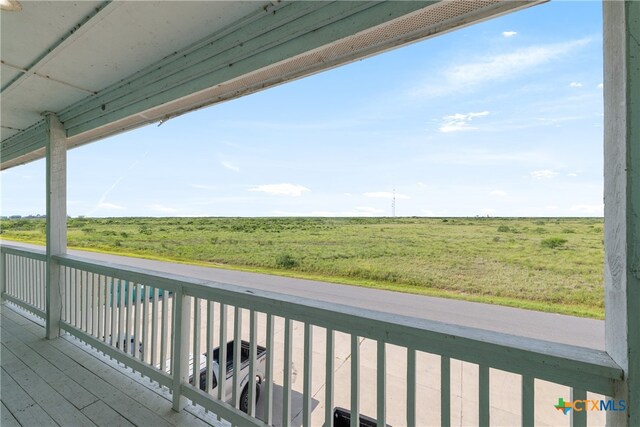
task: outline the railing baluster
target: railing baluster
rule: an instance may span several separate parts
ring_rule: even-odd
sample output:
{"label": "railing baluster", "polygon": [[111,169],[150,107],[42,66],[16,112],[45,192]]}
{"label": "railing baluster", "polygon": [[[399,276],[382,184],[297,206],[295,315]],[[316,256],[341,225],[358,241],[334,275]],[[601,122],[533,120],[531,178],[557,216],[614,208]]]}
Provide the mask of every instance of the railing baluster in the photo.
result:
{"label": "railing baluster", "polygon": [[193,386],[197,388],[199,387],[200,368],[200,357],[201,353],[200,350],[201,328],[201,306],[200,299],[194,297],[194,310],[193,333],[193,350],[192,354],[193,360],[191,377],[193,382]]}
{"label": "railing baluster", "polygon": [[1,278],[3,286],[2,288],[4,292],[8,295],[13,296],[12,289],[11,272],[12,268],[11,255],[0,251],[1,260],[2,264],[2,278]]}
{"label": "railing baluster", "polygon": [[351,336],[351,427],[359,427],[359,390],[360,368],[360,355],[359,340],[357,335],[353,334]]}
{"label": "railing baluster", "polygon": [[406,408],[407,412],[406,416],[407,422],[407,426],[411,427],[416,426],[416,350],[412,348],[407,348],[407,372],[406,376],[407,386],[407,404]]}
{"label": "railing baluster", "polygon": [[166,358],[166,354],[167,344],[166,339],[168,331],[168,290],[164,289],[162,297],[162,311],[161,318],[162,316],[161,329],[161,336],[160,359],[160,369],[165,371]]}
{"label": "railing baluster", "polygon": [[264,420],[266,424],[271,425],[273,424],[273,357],[274,335],[274,317],[270,314],[266,314],[266,352],[265,371],[266,383],[264,386],[264,407],[265,415]]}
{"label": "railing baluster", "polygon": [[150,362],[151,347],[150,343],[149,330],[150,317],[149,306],[149,302],[151,294],[151,289],[148,285],[144,285],[143,296],[143,319],[141,323],[142,329],[143,355],[143,361]]}
{"label": "railing baluster", "polygon": [[480,427],[488,427],[490,422],[490,400],[489,396],[490,388],[490,380],[489,367],[485,365],[480,365],[479,368],[479,423]]}
{"label": "railing baluster", "polygon": [[9,294],[8,277],[8,271],[7,254],[3,251],[0,250],[0,303],[4,303],[4,293]]}
{"label": "railing baluster", "polygon": [[309,323],[305,323],[304,330],[304,361],[303,384],[303,426],[311,426],[311,413],[312,405],[311,407],[312,393],[312,348],[313,326]]}
{"label": "railing baluster", "polygon": [[[136,283],[135,288],[135,301],[134,324],[134,357],[137,359],[141,359],[140,350],[140,343],[141,338],[140,334],[141,324],[141,306],[140,301],[141,297],[142,287],[140,283]],[[162,371],[166,370],[164,364],[161,368]]]}
{"label": "railing baluster", "polygon": [[32,264],[33,286],[33,299],[32,303],[34,307],[39,308],[39,286],[38,279],[39,261],[37,260],[32,260]]}
{"label": "railing baluster", "polygon": [[91,273],[91,306],[92,308],[90,313],[91,333],[92,335],[96,336],[98,335],[97,326],[98,318],[97,320],[98,314],[97,310],[98,308],[97,300],[98,298],[98,289],[97,276],[95,273]]}
{"label": "railing baluster", "polygon": [[[40,308],[44,311],[46,308],[46,287],[45,283],[46,267],[46,263],[40,261]],[[63,280],[61,280],[62,286],[64,286],[64,280],[65,276],[61,267],[60,272]],[[63,290],[64,292],[64,287]]]}
{"label": "railing baluster", "polygon": [[377,425],[382,426],[386,426],[386,345],[384,341],[379,340],[377,343]]}
{"label": "railing baluster", "polygon": [[220,330],[219,353],[219,369],[217,381],[218,383],[218,400],[222,401],[226,401],[226,385],[227,373],[226,369],[227,351],[227,306],[220,302]]}
{"label": "railing baluster", "polygon": [[28,272],[27,263],[28,259],[23,258],[22,267],[22,272],[25,282],[22,287],[23,291],[22,298],[22,300],[26,302],[28,298]]}
{"label": "railing baluster", "polygon": [[116,330],[116,325],[117,317],[116,310],[117,300],[116,279],[113,277],[110,278],[111,284],[110,288],[111,308],[111,313],[110,334],[109,339],[112,346],[117,343]]}
{"label": "railing baluster", "polygon": [[212,385],[213,363],[214,335],[214,301],[208,301],[206,305],[207,309],[206,332],[206,385],[205,393],[209,394],[211,393]]}
{"label": "railing baluster", "polygon": [[133,317],[133,292],[132,288],[135,283],[128,281],[125,282],[126,290],[126,343],[127,353],[134,356],[134,351],[133,347],[137,347],[134,337],[133,329],[132,325]]}
{"label": "railing baluster", "polygon": [[16,277],[17,273],[18,266],[17,264],[19,260],[18,256],[11,255],[11,275],[10,280],[12,292],[11,295],[17,298],[19,298],[19,287],[16,285],[17,281]]}
{"label": "railing baluster", "polygon": [[240,379],[242,344],[242,310],[238,305],[234,309],[234,352],[233,357],[232,396],[233,406],[239,409],[240,403],[241,391],[240,385],[241,377]]}
{"label": "railing baluster", "polygon": [[126,352],[126,343],[127,345],[125,334],[125,322],[124,315],[126,310],[125,303],[125,295],[126,281],[120,279],[118,282],[118,294],[119,298],[118,309],[118,345],[122,351]]}
{"label": "railing baluster", "polygon": [[26,257],[25,262],[25,266],[27,278],[27,280],[25,284],[26,285],[26,289],[25,302],[31,305],[32,299],[33,280],[31,267],[32,263],[32,260]]}
{"label": "railing baluster", "polygon": [[113,287],[113,283],[112,279],[108,276],[104,276],[104,336],[103,340],[106,342],[111,340],[111,309],[113,305],[112,296]]}
{"label": "railing baluster", "polygon": [[81,281],[80,277],[81,275],[81,271],[75,268],[75,279],[74,283],[75,287],[75,326],[79,328],[81,327],[82,319],[81,315],[82,297]]}
{"label": "railing baluster", "polygon": [[326,332],[325,366],[325,420],[324,427],[333,427],[333,417],[334,395],[334,351],[335,331],[332,329],[327,329]]}
{"label": "railing baluster", "polygon": [[69,324],[75,325],[75,302],[76,298],[75,291],[76,291],[75,286],[75,268],[69,267],[68,270],[68,279],[69,301]]}
{"label": "railing baluster", "polygon": [[18,285],[18,277],[17,279],[18,274],[19,274],[17,270],[18,268],[17,261],[18,263],[18,257],[13,255],[11,257],[11,288],[12,290],[11,295],[17,298],[18,298],[18,294],[19,290]]}
{"label": "railing baluster", "polygon": [[257,319],[255,310],[250,310],[250,317],[249,358],[249,363],[248,402],[248,415],[255,417],[256,400],[256,374],[257,352]]}
{"label": "railing baluster", "polygon": [[124,317],[125,311],[125,293],[126,281],[119,279],[118,282],[118,302],[118,343],[120,350],[126,352],[126,345],[125,328],[125,321]]}
{"label": "railing baluster", "polygon": [[284,319],[285,324],[284,339],[284,364],[283,399],[283,408],[282,427],[289,427],[291,422],[291,391],[292,369],[291,363],[292,361],[292,320],[287,318]]}
{"label": "railing baluster", "polygon": [[89,300],[89,296],[88,277],[89,273],[86,271],[84,271],[84,280],[82,280],[82,273],[81,276],[81,288],[83,292],[84,301],[83,312],[82,310],[83,318],[83,326],[81,330],[88,331],[88,322]]}
{"label": "railing baluster", "polygon": [[440,380],[441,400],[440,404],[441,410],[441,426],[448,427],[451,425],[450,416],[451,413],[450,408],[451,395],[450,394],[450,358],[442,355],[440,358],[441,363],[440,374]]}
{"label": "railing baluster", "polygon": [[89,272],[87,277],[88,281],[87,284],[89,305],[88,306],[88,315],[87,330],[90,335],[94,335],[94,318],[95,302],[94,279],[94,272]]}
{"label": "railing baluster", "polygon": [[[151,330],[151,366],[157,366],[157,355],[158,322],[158,307],[159,291],[157,287],[153,287],[153,300],[151,309],[152,313]],[[188,335],[182,338],[188,340]]]}
{"label": "railing baluster", "polygon": [[527,375],[522,375],[522,426],[533,426],[534,424],[535,391],[535,383],[534,385],[535,378]]}
{"label": "railing baluster", "polygon": [[[573,410],[569,411],[570,413],[570,423],[571,427],[585,427],[587,423],[587,409],[586,407],[581,411],[577,411]],[[587,399],[587,395],[586,391],[581,389],[571,388],[570,396],[570,400],[573,402],[577,400],[583,400],[583,401]]]}
{"label": "railing baluster", "polygon": [[75,303],[74,307],[76,311],[75,316],[75,326],[80,329],[82,325],[82,307],[83,297],[81,285],[81,277],[82,271],[76,268],[74,271],[74,281]]}
{"label": "railing baluster", "polygon": [[30,259],[26,258],[24,258],[24,264],[25,282],[24,287],[25,291],[23,301],[29,303],[30,294],[31,290],[30,269],[29,270],[30,263]]}
{"label": "railing baluster", "polygon": [[72,324],[72,313],[73,307],[71,279],[71,267],[62,267],[61,270],[64,270],[64,284],[63,284],[65,292],[65,304],[64,310],[66,323]]}
{"label": "railing baluster", "polygon": [[105,299],[103,282],[104,280],[104,276],[100,274],[98,276],[98,296],[97,300],[98,306],[98,315],[97,336],[99,340],[104,340],[105,334],[104,328],[105,322],[106,311],[105,306]]}

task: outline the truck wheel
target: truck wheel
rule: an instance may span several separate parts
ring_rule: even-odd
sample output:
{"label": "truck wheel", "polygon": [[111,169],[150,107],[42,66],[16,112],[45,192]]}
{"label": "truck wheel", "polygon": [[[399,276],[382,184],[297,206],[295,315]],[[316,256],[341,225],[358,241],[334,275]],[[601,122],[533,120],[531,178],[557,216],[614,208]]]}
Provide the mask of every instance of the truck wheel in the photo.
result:
{"label": "truck wheel", "polygon": [[[243,390],[241,394],[240,401],[240,410],[245,413],[248,413],[249,402],[248,391],[248,385],[246,385]],[[255,399],[257,403],[260,393],[260,388],[258,384],[256,384]]]}

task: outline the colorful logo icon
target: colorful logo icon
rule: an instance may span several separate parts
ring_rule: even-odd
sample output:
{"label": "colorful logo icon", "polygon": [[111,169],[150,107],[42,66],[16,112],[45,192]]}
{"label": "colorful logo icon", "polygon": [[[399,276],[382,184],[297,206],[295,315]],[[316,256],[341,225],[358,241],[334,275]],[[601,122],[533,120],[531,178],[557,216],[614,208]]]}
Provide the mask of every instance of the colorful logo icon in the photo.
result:
{"label": "colorful logo icon", "polygon": [[558,398],[558,404],[553,406],[558,410],[561,411],[566,415],[572,409],[572,405],[571,402],[565,402],[563,398]]}

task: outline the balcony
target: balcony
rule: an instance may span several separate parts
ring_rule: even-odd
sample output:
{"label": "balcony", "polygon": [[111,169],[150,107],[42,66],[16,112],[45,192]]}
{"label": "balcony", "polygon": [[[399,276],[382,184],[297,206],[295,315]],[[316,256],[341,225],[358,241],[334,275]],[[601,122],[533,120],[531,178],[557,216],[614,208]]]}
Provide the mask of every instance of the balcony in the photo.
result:
{"label": "balcony", "polygon": [[[333,425],[335,407],[347,407],[352,420],[362,414],[376,420],[379,425],[556,425],[569,422],[573,425],[603,425],[604,411],[572,411],[570,416],[554,408],[559,396],[567,400],[610,400],[623,377],[623,370],[603,351],[351,307],[96,261],[72,255],[59,256],[61,293],[61,328],[65,333],[59,340],[44,340],[45,328],[3,307],[3,361],[9,389],[28,381],[24,391],[37,403],[52,384],[48,380],[66,377],[65,382],[79,388],[70,396],[53,394],[79,418],[103,411],[104,416],[123,417],[134,424],[145,425],[150,418],[129,416],[127,405],[143,406],[140,412],[157,411],[162,422],[185,424],[216,423],[215,415],[231,425]],[[6,302],[44,320],[46,295],[44,276],[46,255],[41,251],[2,246]],[[200,367],[188,362],[201,353],[205,383],[212,385],[212,378],[221,378],[215,389],[194,387],[189,379],[200,377]],[[90,396],[94,390],[121,389],[128,383],[132,389],[114,391],[121,398],[109,401],[113,394],[94,394],[90,403],[72,401],[74,396]],[[217,358],[206,350],[233,340],[233,360],[227,357],[225,345]],[[241,341],[249,343],[248,366],[243,366],[239,359]],[[239,410],[245,388],[251,403],[259,389],[257,404],[249,403],[246,414]],[[217,360],[233,361],[232,375],[224,375]],[[258,347],[267,347],[263,373],[259,374]],[[24,415],[11,399],[4,404],[16,418]],[[42,373],[41,364],[52,364],[59,372],[49,377]],[[47,411],[48,398],[38,405],[53,418],[56,413]],[[60,352],[73,361],[60,361]],[[30,366],[29,377],[21,371]]]}
{"label": "balcony", "polygon": [[2,171],[43,157],[46,162],[46,252],[2,245],[0,256],[0,294],[2,298],[2,424],[42,425],[113,424],[312,425],[513,425],[640,425],[640,245],[640,143],[640,63],[637,23],[640,18],[640,1],[603,1],[604,46],[605,347],[599,350],[337,304],[92,260],[67,253],[67,150],[150,123],[159,123],[200,108],[242,96],[496,16],[539,4],[541,0],[304,2],[162,2],[34,2],[2,1]]}

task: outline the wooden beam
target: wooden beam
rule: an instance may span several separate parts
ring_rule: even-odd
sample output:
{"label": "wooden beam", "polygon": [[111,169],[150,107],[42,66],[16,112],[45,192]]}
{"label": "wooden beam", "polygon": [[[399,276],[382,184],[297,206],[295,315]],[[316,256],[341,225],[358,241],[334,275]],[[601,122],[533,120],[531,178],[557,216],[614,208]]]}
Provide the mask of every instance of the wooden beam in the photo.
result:
{"label": "wooden beam", "polygon": [[45,122],[47,126],[46,159],[46,249],[47,260],[46,275],[46,338],[51,339],[60,336],[60,324],[62,305],[62,287],[60,281],[60,265],[54,257],[65,254],[67,245],[66,171],[67,167],[66,154],[67,145],[65,129],[55,114],[47,114]]}
{"label": "wooden beam", "polygon": [[605,343],[607,352],[624,371],[624,382],[620,382],[613,396],[616,401],[625,399],[626,411],[607,411],[607,424],[614,426],[640,426],[640,2],[630,1],[603,1],[604,35],[604,137],[605,259]]}

